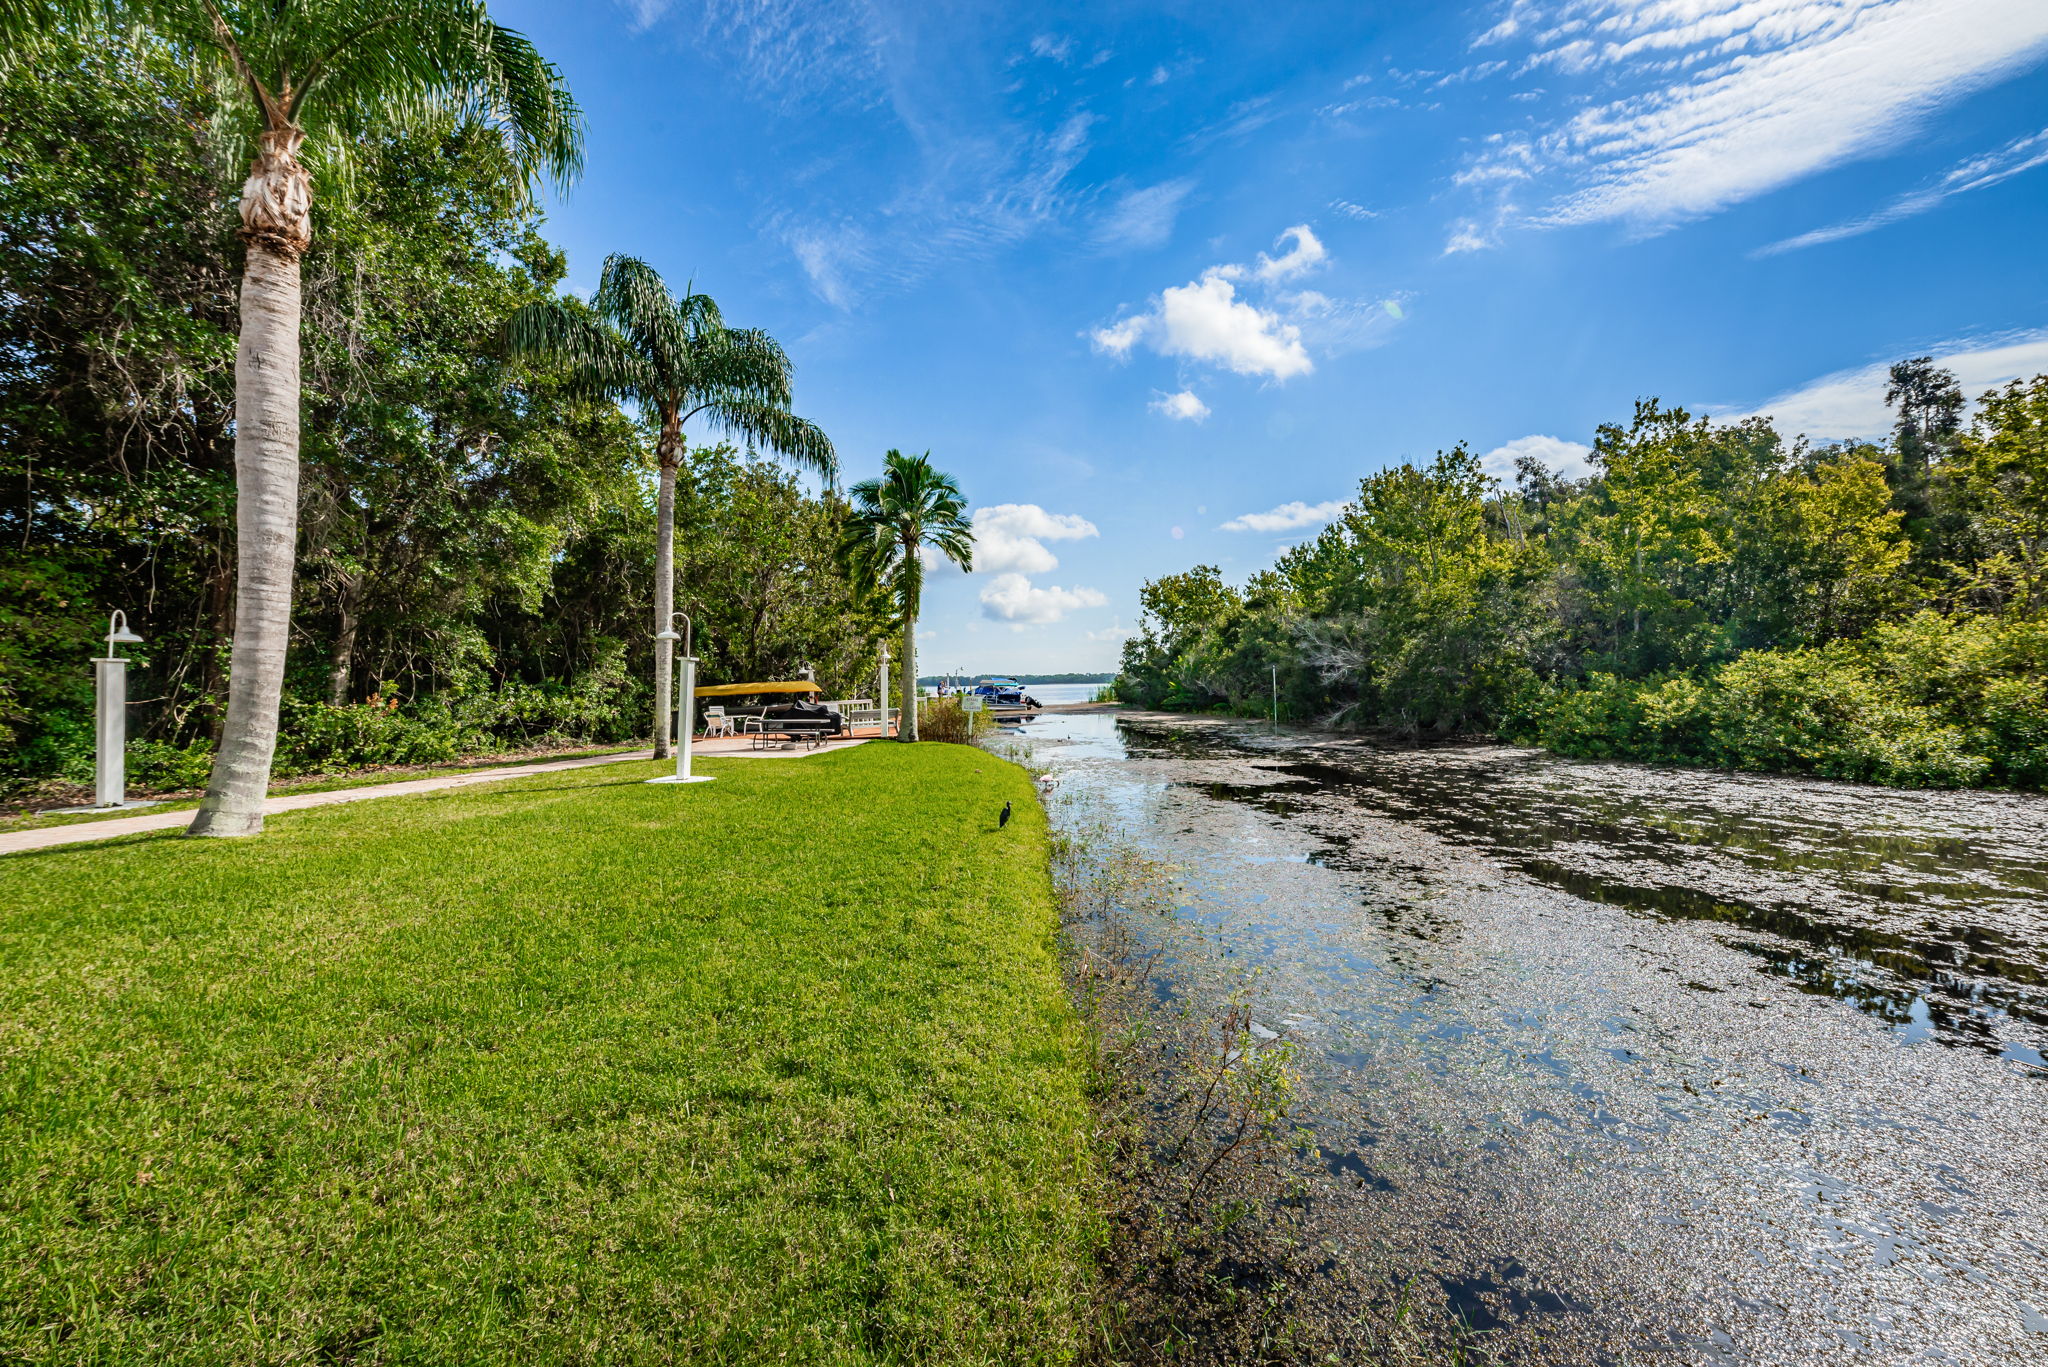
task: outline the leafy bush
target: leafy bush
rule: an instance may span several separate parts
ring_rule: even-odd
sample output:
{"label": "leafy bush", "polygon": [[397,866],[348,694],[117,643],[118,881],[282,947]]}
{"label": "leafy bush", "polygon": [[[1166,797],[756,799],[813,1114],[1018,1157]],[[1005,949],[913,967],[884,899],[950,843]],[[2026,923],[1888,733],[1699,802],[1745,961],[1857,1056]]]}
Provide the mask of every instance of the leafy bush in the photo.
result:
{"label": "leafy bush", "polygon": [[144,739],[131,742],[128,748],[127,769],[130,786],[142,791],[161,792],[204,788],[210,776],[214,753],[212,745],[204,740],[182,747],[161,741]]}
{"label": "leafy bush", "polygon": [[55,713],[44,720],[39,730],[14,750],[6,775],[10,786],[47,778],[60,778],[79,783],[92,783],[94,768],[95,740],[93,719],[89,699],[86,707],[75,711]]}
{"label": "leafy bush", "polygon": [[444,707],[431,705],[416,716],[400,710],[396,699],[377,699],[342,707],[287,697],[282,710],[274,774],[281,777],[376,766],[444,763],[467,752],[492,748],[489,733],[459,724]]}
{"label": "leafy bush", "polygon": [[978,728],[983,724],[987,713],[970,713],[964,707],[958,694],[942,698],[925,699],[919,704],[918,727],[920,740],[962,744],[969,743]]}
{"label": "leafy bush", "polygon": [[1642,759],[1924,787],[1956,787],[1990,783],[2029,788],[2048,787],[2048,623],[1923,613],[1854,641],[1813,648],[1753,651],[1704,674],[1630,680],[1599,673],[1572,687],[1527,686],[1513,699],[1501,733],[1578,757]]}

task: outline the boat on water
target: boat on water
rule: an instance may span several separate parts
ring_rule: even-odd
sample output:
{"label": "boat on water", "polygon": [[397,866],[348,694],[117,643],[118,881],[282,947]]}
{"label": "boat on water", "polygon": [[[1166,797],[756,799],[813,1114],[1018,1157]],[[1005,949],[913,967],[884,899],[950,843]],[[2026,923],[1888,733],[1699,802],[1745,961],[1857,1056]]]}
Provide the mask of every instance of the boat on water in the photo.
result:
{"label": "boat on water", "polygon": [[998,716],[1037,712],[1043,705],[1025,692],[1023,686],[1015,679],[1004,677],[991,677],[980,680],[969,692],[985,699],[984,707]]}

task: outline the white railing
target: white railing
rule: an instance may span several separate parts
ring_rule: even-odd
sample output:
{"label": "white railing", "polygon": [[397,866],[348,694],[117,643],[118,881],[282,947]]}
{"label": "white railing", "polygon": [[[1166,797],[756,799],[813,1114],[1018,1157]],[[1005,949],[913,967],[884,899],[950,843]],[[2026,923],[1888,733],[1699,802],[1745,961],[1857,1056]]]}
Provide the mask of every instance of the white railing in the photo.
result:
{"label": "white railing", "polygon": [[860,727],[883,727],[885,734],[889,725],[900,721],[900,708],[883,708],[876,706],[873,700],[868,698],[847,699],[826,701],[823,705],[840,713],[849,728]]}

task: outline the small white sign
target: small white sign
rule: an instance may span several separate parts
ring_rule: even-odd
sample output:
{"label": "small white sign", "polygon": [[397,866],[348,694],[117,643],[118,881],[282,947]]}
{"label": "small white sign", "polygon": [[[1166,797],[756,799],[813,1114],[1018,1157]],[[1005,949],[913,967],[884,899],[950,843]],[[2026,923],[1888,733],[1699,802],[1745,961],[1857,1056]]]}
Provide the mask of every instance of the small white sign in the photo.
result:
{"label": "small white sign", "polygon": [[961,706],[963,711],[971,713],[980,711],[984,709],[985,698],[978,694],[962,694],[961,699]]}

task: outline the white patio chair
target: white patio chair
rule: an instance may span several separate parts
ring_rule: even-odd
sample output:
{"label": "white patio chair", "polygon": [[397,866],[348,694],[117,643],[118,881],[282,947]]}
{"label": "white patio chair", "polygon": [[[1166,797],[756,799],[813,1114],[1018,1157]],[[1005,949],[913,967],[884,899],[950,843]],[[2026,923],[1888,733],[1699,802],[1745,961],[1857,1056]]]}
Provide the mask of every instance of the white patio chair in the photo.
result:
{"label": "white patio chair", "polygon": [[735,735],[734,719],[727,714],[723,706],[709,706],[704,709],[705,738]]}

